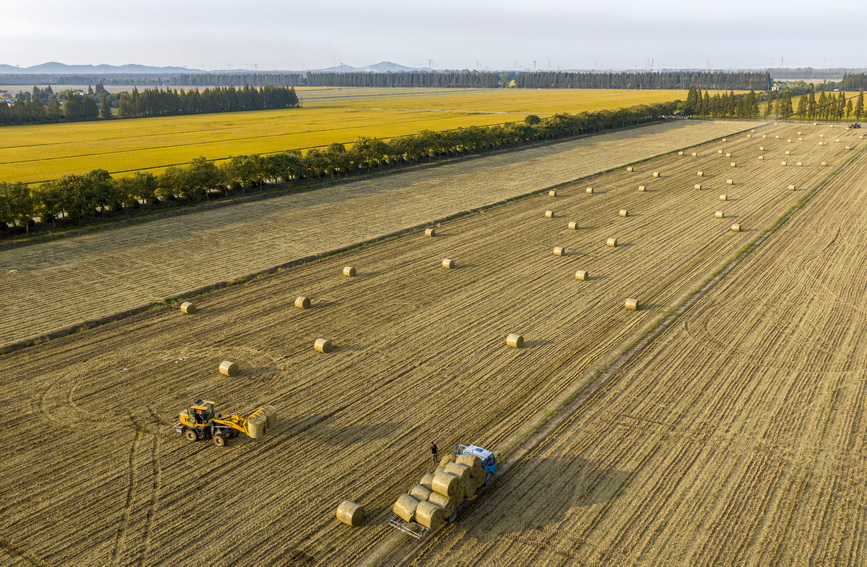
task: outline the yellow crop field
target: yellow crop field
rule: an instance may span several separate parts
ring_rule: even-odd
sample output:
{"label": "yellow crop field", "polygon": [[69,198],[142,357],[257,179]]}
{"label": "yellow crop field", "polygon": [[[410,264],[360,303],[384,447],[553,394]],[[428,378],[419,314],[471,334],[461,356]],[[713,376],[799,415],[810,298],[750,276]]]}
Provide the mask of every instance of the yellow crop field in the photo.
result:
{"label": "yellow crop field", "polygon": [[322,146],[336,142],[348,144],[363,136],[385,139],[430,130],[439,131],[464,127],[520,121],[529,113],[544,114],[625,107],[641,103],[662,102],[686,97],[683,91],[537,90],[531,91],[500,90],[312,88],[298,90],[304,108],[292,109],[79,123],[4,127],[0,139],[0,181],[40,182],[70,173],[83,173],[99,167],[115,173],[146,170],[158,172],[170,165],[184,164],[199,156],[220,160],[235,155],[273,152]]}

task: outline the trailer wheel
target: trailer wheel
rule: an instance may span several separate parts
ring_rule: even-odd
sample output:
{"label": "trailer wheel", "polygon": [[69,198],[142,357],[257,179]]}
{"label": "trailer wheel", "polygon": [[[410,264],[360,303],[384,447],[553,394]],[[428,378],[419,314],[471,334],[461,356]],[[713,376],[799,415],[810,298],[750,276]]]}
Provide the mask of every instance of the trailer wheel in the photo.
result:
{"label": "trailer wheel", "polygon": [[196,432],[195,431],[191,429],[187,429],[184,434],[187,440],[193,442],[198,440],[198,436]]}
{"label": "trailer wheel", "polygon": [[224,447],[227,443],[227,439],[221,434],[217,434],[213,437],[214,442],[217,446]]}

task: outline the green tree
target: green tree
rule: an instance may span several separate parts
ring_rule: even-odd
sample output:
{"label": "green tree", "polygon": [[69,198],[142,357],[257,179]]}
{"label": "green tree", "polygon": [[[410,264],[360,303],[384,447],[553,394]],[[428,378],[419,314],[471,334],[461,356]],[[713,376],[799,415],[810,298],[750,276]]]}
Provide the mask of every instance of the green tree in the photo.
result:
{"label": "green tree", "polygon": [[538,115],[532,114],[531,115],[527,115],[524,120],[524,123],[528,125],[533,126],[538,125],[541,121],[541,120]]}
{"label": "green tree", "polygon": [[100,118],[105,119],[112,119],[112,113],[110,105],[107,97],[103,97],[101,103],[99,112],[100,114]]}
{"label": "green tree", "polygon": [[857,97],[856,102],[854,107],[854,111],[855,119],[860,121],[862,116],[864,115],[864,92],[862,89]]}
{"label": "green tree", "polygon": [[35,213],[36,202],[29,188],[24,184],[19,182],[15,183],[0,182],[0,222],[10,223],[14,225],[21,225],[25,227],[25,231],[29,233],[29,228]]}

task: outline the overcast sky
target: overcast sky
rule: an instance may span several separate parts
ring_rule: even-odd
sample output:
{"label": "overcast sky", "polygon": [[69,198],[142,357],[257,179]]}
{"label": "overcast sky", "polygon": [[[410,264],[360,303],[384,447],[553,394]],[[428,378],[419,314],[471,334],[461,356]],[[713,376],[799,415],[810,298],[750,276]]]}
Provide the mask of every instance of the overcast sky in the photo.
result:
{"label": "overcast sky", "polygon": [[73,64],[137,64],[211,69],[316,69],[342,63],[358,67],[388,60],[405,66],[459,69],[594,69],[701,68],[765,68],[773,66],[800,67],[867,67],[867,0],[697,0],[606,0],[584,1],[524,0],[143,0],[0,0],[0,63],[25,67],[51,61]]}

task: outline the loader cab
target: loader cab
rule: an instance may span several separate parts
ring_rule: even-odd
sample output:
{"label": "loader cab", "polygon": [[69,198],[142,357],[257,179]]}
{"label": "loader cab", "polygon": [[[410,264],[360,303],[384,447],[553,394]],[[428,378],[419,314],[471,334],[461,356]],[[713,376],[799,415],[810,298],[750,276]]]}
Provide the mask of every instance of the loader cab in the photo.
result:
{"label": "loader cab", "polygon": [[197,400],[195,405],[192,406],[188,411],[189,419],[196,425],[205,425],[210,423],[214,416],[214,403],[210,401]]}

